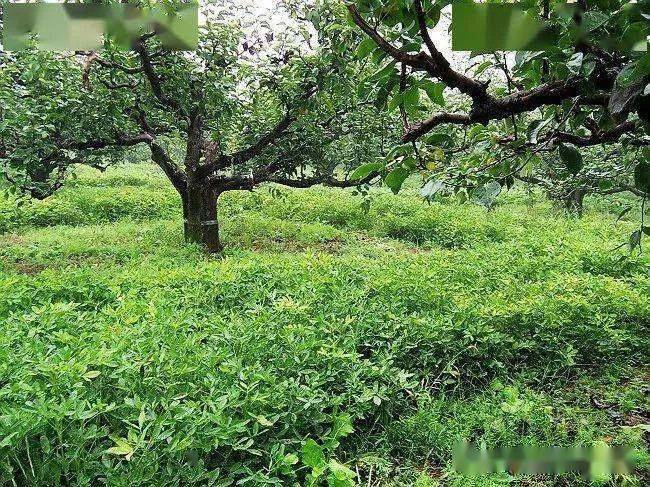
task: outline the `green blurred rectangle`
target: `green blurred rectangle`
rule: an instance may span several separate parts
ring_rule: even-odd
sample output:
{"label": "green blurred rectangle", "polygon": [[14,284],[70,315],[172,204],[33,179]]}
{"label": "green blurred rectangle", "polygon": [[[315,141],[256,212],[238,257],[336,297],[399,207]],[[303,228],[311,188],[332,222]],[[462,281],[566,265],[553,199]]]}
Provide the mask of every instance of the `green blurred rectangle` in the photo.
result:
{"label": "green blurred rectangle", "polygon": [[536,19],[525,13],[520,4],[481,4],[457,2],[452,5],[452,50],[457,51],[473,51],[479,53],[488,53],[498,51],[542,51],[556,44],[557,38],[554,32],[549,29],[543,21]]}
{"label": "green blurred rectangle", "polygon": [[50,3],[30,4],[4,3],[4,25],[3,40],[4,50],[20,50],[26,48],[35,34],[38,38],[38,48],[45,50],[95,50],[103,45],[103,39],[106,34],[123,48],[128,49],[140,35],[154,31],[164,47],[171,50],[196,50],[198,43],[198,4],[187,4],[172,12],[158,7],[146,9],[124,4],[106,5],[82,4],[54,4]]}
{"label": "green blurred rectangle", "polygon": [[528,445],[490,449],[482,449],[470,443],[459,443],[454,446],[453,460],[454,470],[469,476],[479,476],[491,473],[507,471],[514,475],[557,475],[569,473],[575,473],[587,478],[598,479],[608,478],[612,476],[629,475],[634,469],[638,461],[631,448],[622,446],[610,446],[601,442],[588,447],[543,447]]}

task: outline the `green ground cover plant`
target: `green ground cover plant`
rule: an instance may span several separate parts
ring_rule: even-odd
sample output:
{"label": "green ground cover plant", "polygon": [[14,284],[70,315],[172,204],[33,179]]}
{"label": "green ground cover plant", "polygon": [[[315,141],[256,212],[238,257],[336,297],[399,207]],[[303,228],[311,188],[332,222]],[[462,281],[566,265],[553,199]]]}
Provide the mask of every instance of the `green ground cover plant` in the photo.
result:
{"label": "green ground cover plant", "polygon": [[650,322],[650,259],[647,253],[614,250],[638,224],[633,211],[617,222],[620,204],[595,200],[581,219],[567,217],[538,195],[519,190],[501,197],[493,210],[443,199],[427,204],[409,189],[397,196],[373,189],[369,211],[363,211],[362,198],[344,189],[270,190],[227,194],[222,198],[224,255],[207,257],[198,246],[184,244],[179,197],[149,164],[120,166],[102,174],[87,169],[50,199],[18,206],[11,198],[0,201],[0,483],[11,485],[331,485],[581,485],[589,482],[573,476],[516,478],[504,473],[474,479],[455,473],[450,463],[453,443],[465,439],[490,447],[521,444],[558,445],[626,444],[635,448],[639,464],[631,476],[608,481],[615,484],[642,485],[648,480],[648,326]]}

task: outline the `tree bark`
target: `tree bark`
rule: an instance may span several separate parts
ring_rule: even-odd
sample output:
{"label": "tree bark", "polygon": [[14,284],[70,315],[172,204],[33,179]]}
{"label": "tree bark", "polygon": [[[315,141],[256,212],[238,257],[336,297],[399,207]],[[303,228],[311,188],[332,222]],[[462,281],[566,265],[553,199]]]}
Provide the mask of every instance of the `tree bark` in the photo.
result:
{"label": "tree bark", "polygon": [[201,245],[209,253],[220,253],[223,249],[220,240],[219,231],[219,227],[217,219],[217,203],[220,192],[211,186],[197,182],[188,182],[187,195],[183,198],[184,226],[185,240],[189,243],[195,243]]}
{"label": "tree bark", "polygon": [[583,215],[584,203],[584,199],[587,193],[587,191],[583,189],[575,189],[565,196],[563,200],[564,201],[565,209],[570,213],[576,215],[580,217]]}

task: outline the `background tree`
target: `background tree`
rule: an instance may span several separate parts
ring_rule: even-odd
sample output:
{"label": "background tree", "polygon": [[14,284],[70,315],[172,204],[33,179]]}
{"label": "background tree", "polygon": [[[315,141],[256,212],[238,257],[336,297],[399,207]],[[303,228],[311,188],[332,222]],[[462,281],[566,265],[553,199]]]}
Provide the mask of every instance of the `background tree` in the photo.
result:
{"label": "background tree", "polygon": [[[432,32],[449,0],[360,0],[347,3],[351,22],[367,36],[357,47],[359,53],[377,62],[377,73],[364,81],[368,86],[386,92],[386,108],[402,111],[404,126],[402,145],[394,149],[386,163],[386,181],[396,192],[409,174],[419,170],[426,175],[423,196],[432,197],[440,191],[453,191],[463,198],[488,199],[518,181],[539,184],[564,201],[568,208],[580,210],[583,196],[590,192],[610,193],[628,191],[645,198],[650,191],[650,163],[648,111],[650,95],[650,54],[644,49],[649,29],[650,10],[648,1],[632,4],[622,1],[583,1],[567,6],[559,2],[527,1],[522,3],[525,13],[536,18],[545,17],[558,35],[558,43],[542,52],[493,53],[488,55],[470,54],[471,64],[465,69],[456,69],[434,40]],[[423,104],[423,94],[431,101]],[[439,105],[432,115],[432,105]]]}
{"label": "background tree", "polygon": [[[387,117],[357,96],[355,78],[363,66],[344,48],[352,32],[330,28],[345,12],[343,5],[315,3],[307,17],[305,6],[282,5],[284,24],[278,28],[227,0],[216,0],[201,7],[206,22],[200,29],[199,49],[193,53],[163,50],[153,33],[146,33],[136,41],[132,52],[121,51],[108,39],[102,52],[58,54],[31,49],[14,53],[2,52],[0,60],[0,98],[2,104],[0,165],[7,179],[36,198],[44,198],[60,187],[71,166],[81,164],[102,168],[122,160],[126,149],[142,145],[149,147],[152,160],[162,169],[182,198],[186,240],[204,245],[211,253],[221,250],[216,212],[219,195],[230,190],[250,190],[266,181],[300,188],[320,184],[344,187],[371,181],[378,173],[372,172],[357,180],[345,179],[350,168],[374,159],[382,145]],[[182,161],[174,158],[172,148],[181,140],[184,147]]]}

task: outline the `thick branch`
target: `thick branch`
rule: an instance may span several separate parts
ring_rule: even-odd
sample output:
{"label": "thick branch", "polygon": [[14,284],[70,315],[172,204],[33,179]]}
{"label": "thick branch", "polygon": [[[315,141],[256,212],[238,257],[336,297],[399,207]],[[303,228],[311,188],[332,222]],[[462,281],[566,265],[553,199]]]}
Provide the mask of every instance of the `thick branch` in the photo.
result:
{"label": "thick branch", "polygon": [[438,78],[451,88],[456,88],[473,98],[475,102],[480,101],[488,101],[492,98],[487,93],[487,85],[472,79],[452,69],[448,61],[436,48],[426,30],[426,20],[420,4],[420,12],[418,16],[424,41],[431,52],[431,56],[423,52],[414,55],[403,51],[394,46],[389,42],[374,28],[369,25],[363,18],[357,7],[351,3],[348,9],[355,23],[365,33],[385,52],[398,61],[408,65],[417,70],[425,71],[430,75]]}
{"label": "thick branch", "polygon": [[146,49],[144,41],[142,40],[136,44],[136,51],[140,58],[142,65],[142,69],[149,82],[152,90],[155,96],[161,104],[167,107],[179,112],[187,118],[188,115],[177,101],[169,97],[163,92],[160,78],[155,71],[149,54]]}
{"label": "thick branch", "polygon": [[186,193],[187,187],[187,177],[181,169],[177,167],[162,146],[153,140],[149,145],[151,150],[152,160],[160,167],[177,190],[182,195]]}
{"label": "thick branch", "polygon": [[188,128],[188,138],[186,148],[185,166],[188,173],[196,174],[199,169],[199,165],[203,152],[203,117],[198,108],[195,108],[190,117],[190,124]]}
{"label": "thick branch", "polygon": [[297,118],[294,114],[288,113],[267,133],[261,137],[258,141],[249,147],[235,153],[230,156],[229,164],[237,165],[248,161],[258,155],[262,153],[264,149],[281,137]]}
{"label": "thick branch", "polygon": [[594,191],[601,195],[610,195],[617,194],[625,192],[630,192],[636,196],[643,197],[647,194],[631,186],[622,186],[606,190],[600,190]]}
{"label": "thick branch", "polygon": [[[579,92],[577,80],[571,79],[564,81],[559,81],[545,84],[530,90],[517,92],[499,99],[477,105],[467,114],[457,114],[441,113],[433,115],[430,119],[414,125],[405,134],[403,138],[404,142],[412,142],[440,125],[448,123],[458,125],[469,125],[475,123],[487,124],[490,120],[499,120],[507,118],[513,115],[530,112],[542,106],[549,105],[558,105],[567,99],[577,96]],[[577,100],[583,104],[600,103],[604,101],[602,96]]]}
{"label": "thick branch", "polygon": [[269,182],[295,188],[308,188],[320,184],[324,186],[342,188],[354,187],[369,183],[379,175],[379,172],[374,172],[361,179],[355,180],[339,180],[330,175],[318,175],[310,177],[298,178],[293,178],[282,175],[274,174],[275,169],[266,167],[248,175],[236,175],[236,176],[216,178],[213,182],[214,186],[219,188],[221,191],[234,190],[251,190],[258,185],[264,183]]}
{"label": "thick branch", "polygon": [[308,188],[319,184],[330,187],[345,188],[359,186],[370,182],[380,174],[376,172],[374,172],[362,179],[356,180],[339,180],[331,176],[318,176],[296,179],[289,178],[284,176],[272,175],[267,177],[265,181],[296,188]]}
{"label": "thick branch", "polygon": [[506,113],[507,116],[531,111],[544,105],[555,105],[560,104],[565,100],[579,95],[579,78],[574,78],[563,81],[558,81],[541,85],[535,88],[529,90],[517,92],[511,95],[503,97],[495,102],[493,107],[487,107],[486,112],[492,110],[496,116],[501,112]]}
{"label": "thick branch", "polygon": [[96,62],[103,67],[108,68],[120,70],[126,74],[135,74],[139,73],[143,71],[142,67],[133,68],[129,67],[113,62],[107,61],[96,56],[92,61]]}
{"label": "thick branch", "polygon": [[450,64],[448,61],[436,47],[428,32],[425,13],[422,5],[421,0],[414,0],[414,4],[420,32],[422,38],[429,51],[431,56],[438,65],[443,67],[450,68]]}
{"label": "thick branch", "polygon": [[134,146],[141,143],[145,143],[149,144],[153,138],[149,133],[142,133],[134,136],[119,135],[114,139],[96,139],[83,142],[65,142],[59,146],[62,149],[85,150],[92,149],[102,149],[108,147],[125,147]]}
{"label": "thick branch", "polygon": [[210,175],[223,168],[242,164],[261,154],[269,145],[273,143],[285,134],[287,130],[297,118],[291,114],[287,114],[269,132],[264,135],[255,143],[247,148],[229,155],[221,155],[217,154],[220,146],[217,144],[209,144],[206,154],[206,163],[197,169],[197,177],[202,178]]}
{"label": "thick branch", "polygon": [[[206,177],[218,170],[226,167],[239,165],[247,162],[262,153],[269,146],[285,135],[290,127],[298,118],[290,109],[285,116],[268,132],[262,136],[252,145],[244,149],[229,155],[223,155],[217,158],[215,154],[206,154],[207,164],[200,167],[197,174],[201,177]],[[299,98],[304,101],[315,94],[317,90],[314,88],[309,90]]]}
{"label": "thick branch", "polygon": [[629,121],[619,125],[608,131],[593,134],[589,136],[581,136],[565,132],[558,132],[555,137],[555,140],[562,142],[567,142],[577,146],[584,147],[616,142],[625,134],[634,132],[638,126],[638,122],[634,121]]}
{"label": "thick branch", "polygon": [[460,113],[437,113],[427,120],[414,124],[405,134],[403,138],[404,142],[411,142],[415,141],[419,138],[432,130],[436,127],[443,124],[449,123],[457,125],[469,125],[475,122],[473,120],[469,115]]}
{"label": "thick branch", "polygon": [[[413,54],[403,51],[392,44],[364,19],[356,5],[350,3],[347,7],[356,25],[378,45],[380,49],[397,61],[416,70],[424,71],[433,77],[440,78],[448,87],[456,88],[473,99],[473,106],[468,114],[456,114],[440,113],[407,129],[403,138],[404,142],[413,142],[440,124],[450,123],[460,125],[468,125],[474,123],[486,124],[492,120],[500,120],[531,111],[546,105],[561,104],[564,100],[578,96],[581,79],[577,77],[545,84],[529,90],[523,90],[498,99],[487,93],[487,84],[468,77],[452,69],[449,62],[437,48],[428,31],[426,15],[421,0],[413,0],[420,35],[430,54],[423,52]],[[584,99],[581,104],[597,104],[602,105],[607,95]],[[598,80],[597,86],[605,90],[611,88],[612,79],[605,77]]]}

